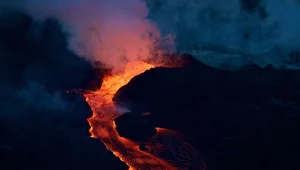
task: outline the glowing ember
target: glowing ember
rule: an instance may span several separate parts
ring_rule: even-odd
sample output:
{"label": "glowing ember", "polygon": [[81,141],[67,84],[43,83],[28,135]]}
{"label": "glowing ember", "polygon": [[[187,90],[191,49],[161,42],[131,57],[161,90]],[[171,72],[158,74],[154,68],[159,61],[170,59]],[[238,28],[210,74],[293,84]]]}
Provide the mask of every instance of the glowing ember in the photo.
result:
{"label": "glowing ember", "polygon": [[177,168],[172,167],[168,162],[153,155],[144,151],[139,150],[139,144],[132,141],[128,139],[120,137],[118,133],[115,128],[114,119],[119,116],[115,114],[115,106],[112,99],[117,90],[128,83],[133,77],[155,66],[141,62],[131,62],[127,64],[124,72],[116,75],[105,77],[100,90],[93,92],[84,94],[89,105],[90,105],[93,112],[93,116],[87,120],[91,127],[90,132],[94,138],[99,138],[103,142],[107,149],[111,151],[115,156],[119,157],[121,161],[125,162],[129,167],[129,169],[137,169],[166,170],[171,170]]}

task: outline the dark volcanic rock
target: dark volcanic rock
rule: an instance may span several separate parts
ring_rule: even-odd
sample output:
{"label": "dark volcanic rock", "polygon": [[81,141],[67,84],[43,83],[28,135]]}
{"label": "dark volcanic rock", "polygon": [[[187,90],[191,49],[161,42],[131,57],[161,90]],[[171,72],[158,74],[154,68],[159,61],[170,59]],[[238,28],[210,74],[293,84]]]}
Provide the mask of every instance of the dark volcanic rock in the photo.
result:
{"label": "dark volcanic rock", "polygon": [[140,150],[145,151],[149,151],[149,147],[148,149],[144,144],[140,144],[139,147]]}
{"label": "dark volcanic rock", "polygon": [[142,142],[146,141],[151,137],[156,134],[156,130],[154,124],[150,122],[147,116],[143,116],[136,113],[127,113],[115,119],[116,127],[117,125],[116,130],[117,130],[120,136],[128,138],[135,141]]}
{"label": "dark volcanic rock", "polygon": [[182,132],[188,140],[204,157],[210,170],[254,170],[271,170],[291,169],[296,170],[300,168],[297,160],[300,160],[300,137],[299,133],[300,129],[300,71],[290,70],[276,70],[271,67],[261,68],[255,65],[249,65],[237,71],[231,72],[210,67],[195,61],[188,66],[181,68],[156,68],[136,77],[127,85],[120,89],[115,98],[116,103],[127,101],[144,104],[153,113],[148,117],[156,124],[154,126],[170,128]]}

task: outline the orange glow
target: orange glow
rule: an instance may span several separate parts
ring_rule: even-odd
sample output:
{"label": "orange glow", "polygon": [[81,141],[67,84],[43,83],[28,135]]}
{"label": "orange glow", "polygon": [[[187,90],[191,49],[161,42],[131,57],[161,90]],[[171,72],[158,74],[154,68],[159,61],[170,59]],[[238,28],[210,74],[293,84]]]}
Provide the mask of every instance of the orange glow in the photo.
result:
{"label": "orange glow", "polygon": [[125,85],[135,76],[144,72],[149,69],[154,68],[154,66],[143,62],[129,62],[125,68],[124,72],[111,76],[105,77],[102,84],[101,89],[93,92],[85,93],[84,95],[93,112],[93,116],[87,120],[91,127],[90,129],[91,137],[95,138],[99,138],[104,144],[108,150],[109,150],[122,161],[128,165],[130,170],[141,170],[145,169],[158,170],[172,170],[177,168],[172,166],[166,161],[153,155],[153,154],[143,151],[139,150],[139,144],[126,138],[120,137],[118,133],[115,128],[116,126],[113,120],[120,115],[115,114],[115,106],[112,100],[114,96],[118,89]]}

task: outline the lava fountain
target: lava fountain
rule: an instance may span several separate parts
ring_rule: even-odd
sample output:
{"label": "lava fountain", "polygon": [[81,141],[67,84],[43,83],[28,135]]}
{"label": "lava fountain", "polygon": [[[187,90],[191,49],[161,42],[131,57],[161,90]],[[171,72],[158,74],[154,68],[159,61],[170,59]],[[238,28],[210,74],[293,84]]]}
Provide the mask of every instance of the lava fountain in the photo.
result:
{"label": "lava fountain", "polygon": [[102,85],[100,89],[96,91],[90,92],[85,93],[84,95],[93,112],[92,117],[88,119],[90,126],[90,132],[93,138],[98,138],[104,143],[105,147],[109,150],[122,161],[128,165],[130,170],[143,170],[147,169],[156,170],[171,170],[176,168],[171,165],[166,161],[151,154],[147,152],[139,150],[139,144],[126,138],[120,137],[118,133],[115,128],[116,128],[114,121],[114,119],[121,115],[116,115],[116,107],[112,99],[117,90],[128,83],[132,78],[141,73],[154,67],[153,65],[138,61],[134,61],[127,64],[123,72],[113,75],[104,77]]}

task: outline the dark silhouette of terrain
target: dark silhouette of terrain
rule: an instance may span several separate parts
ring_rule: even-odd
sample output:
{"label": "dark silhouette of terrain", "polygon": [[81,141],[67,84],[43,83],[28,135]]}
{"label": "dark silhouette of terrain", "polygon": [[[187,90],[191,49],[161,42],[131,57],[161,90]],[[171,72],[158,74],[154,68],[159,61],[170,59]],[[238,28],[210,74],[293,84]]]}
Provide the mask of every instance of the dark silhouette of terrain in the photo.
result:
{"label": "dark silhouette of terrain", "polygon": [[[232,72],[210,67],[195,60],[191,56],[186,55],[190,60],[190,64],[182,68],[154,68],[132,79],[129,84],[120,89],[114,99],[117,103],[126,105],[133,110],[138,110],[140,104],[153,114],[145,116],[158,127],[168,128],[182,132],[189,143],[203,155],[209,169],[214,170],[281,170],[295,170],[300,168],[298,162],[300,158],[300,137],[299,133],[300,127],[300,70],[276,70],[269,66],[265,68],[261,68],[255,65],[250,65]],[[126,129],[126,125],[117,123],[120,129]],[[132,122],[137,121],[132,118]]]}

